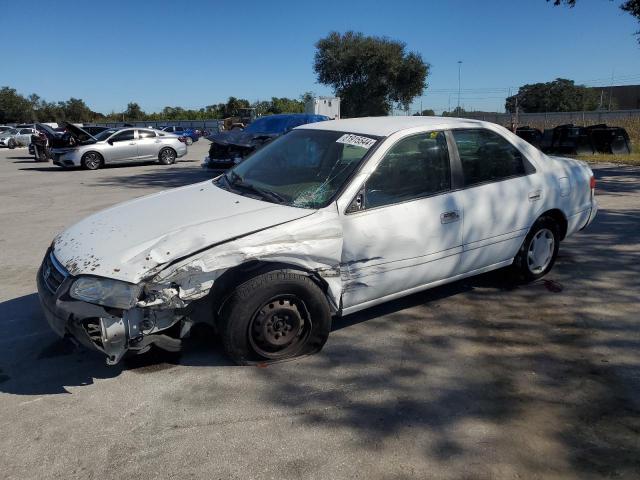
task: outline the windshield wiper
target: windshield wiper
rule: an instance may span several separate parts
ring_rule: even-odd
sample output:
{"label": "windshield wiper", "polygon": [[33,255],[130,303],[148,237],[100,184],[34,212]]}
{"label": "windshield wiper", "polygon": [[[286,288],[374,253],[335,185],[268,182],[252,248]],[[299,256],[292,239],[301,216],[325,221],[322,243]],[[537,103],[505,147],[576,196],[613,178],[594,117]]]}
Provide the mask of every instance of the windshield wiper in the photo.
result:
{"label": "windshield wiper", "polygon": [[230,186],[254,193],[265,199],[271,200],[281,204],[286,203],[286,199],[278,193],[265,189],[261,188],[246,182],[235,172],[231,171],[231,180],[225,172],[224,177]]}

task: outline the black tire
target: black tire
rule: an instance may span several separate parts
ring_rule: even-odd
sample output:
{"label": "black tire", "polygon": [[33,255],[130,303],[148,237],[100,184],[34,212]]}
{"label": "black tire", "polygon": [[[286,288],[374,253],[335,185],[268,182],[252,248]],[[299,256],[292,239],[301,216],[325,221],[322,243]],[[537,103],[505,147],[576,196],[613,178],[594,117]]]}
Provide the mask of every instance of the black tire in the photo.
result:
{"label": "black tire", "polygon": [[9,149],[14,149],[16,148],[16,144],[15,140],[11,138],[8,142],[7,145]]}
{"label": "black tire", "polygon": [[194,143],[192,138],[188,136],[186,137],[185,138],[185,142],[187,146],[190,146]]}
{"label": "black tire", "polygon": [[[534,224],[531,228],[514,260],[513,267],[516,273],[521,280],[528,282],[541,278],[549,272],[554,264],[558,253],[560,240],[559,227],[553,218],[546,216],[541,216]],[[537,241],[542,241],[539,251],[546,261],[534,261],[532,257],[537,257],[533,251],[536,247]],[[549,237],[552,237],[552,245],[547,244]],[[546,255],[550,255],[547,260]]]}
{"label": "black tire", "polygon": [[165,165],[169,165],[175,163],[177,157],[177,153],[171,148],[167,147],[162,149],[159,153],[158,158],[159,163]]}
{"label": "black tire", "polygon": [[224,350],[233,361],[241,365],[250,365],[260,363],[271,363],[320,351],[328,338],[331,326],[331,316],[324,293],[314,281],[302,274],[280,270],[259,275],[235,288],[223,307],[218,325]]}
{"label": "black tire", "polygon": [[82,168],[89,170],[96,170],[100,168],[104,165],[104,158],[99,153],[95,152],[87,152],[82,156],[81,161]]}

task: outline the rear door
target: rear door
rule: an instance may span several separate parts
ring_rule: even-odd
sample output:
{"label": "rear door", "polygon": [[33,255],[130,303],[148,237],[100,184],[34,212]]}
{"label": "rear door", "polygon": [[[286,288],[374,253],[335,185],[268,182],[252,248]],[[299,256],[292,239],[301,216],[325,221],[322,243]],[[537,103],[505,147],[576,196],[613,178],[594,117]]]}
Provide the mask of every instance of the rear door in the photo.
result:
{"label": "rear door", "polygon": [[533,222],[538,216],[543,194],[543,188],[534,166],[516,146],[503,136],[491,130],[478,128],[454,130],[451,133],[454,140],[455,153],[463,178],[462,201],[465,214],[463,228],[464,250],[462,255],[461,272],[466,273],[513,259]]}
{"label": "rear door", "polygon": [[105,149],[105,161],[115,163],[137,160],[138,154],[137,143],[135,139],[135,129],[128,129],[119,132],[110,138],[109,144],[109,148]]}
{"label": "rear door", "polygon": [[462,247],[463,211],[460,202],[460,192],[452,191],[450,156],[445,133],[440,131],[415,134],[397,141],[381,160],[343,216],[343,268],[348,271],[342,300],[345,311],[387,297],[457,275]]}
{"label": "rear door", "polygon": [[157,159],[162,141],[160,139],[153,130],[143,129],[138,129],[137,133],[138,133],[137,145],[138,149],[138,158],[144,160],[153,159]]}

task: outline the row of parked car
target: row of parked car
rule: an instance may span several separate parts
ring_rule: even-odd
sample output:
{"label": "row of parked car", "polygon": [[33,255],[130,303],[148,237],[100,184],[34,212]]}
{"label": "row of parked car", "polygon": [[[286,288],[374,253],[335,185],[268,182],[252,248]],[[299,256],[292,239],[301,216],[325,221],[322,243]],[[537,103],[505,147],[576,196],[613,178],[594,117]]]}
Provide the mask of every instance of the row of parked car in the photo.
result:
{"label": "row of parked car", "polygon": [[3,145],[11,148],[28,145],[30,154],[34,155],[36,161],[47,161],[52,160],[54,164],[64,167],[81,167],[92,170],[98,169],[106,164],[157,160],[160,164],[170,164],[187,153],[187,146],[193,143],[193,138],[198,139],[199,135],[192,131],[178,130],[173,126],[168,126],[163,129],[132,127],[79,126],[68,122],[62,122],[59,127],[54,127],[50,124],[38,123],[30,125],[4,128],[0,134]]}
{"label": "row of parked car", "polygon": [[631,154],[632,147],[629,135],[624,128],[609,126],[605,124],[601,124],[583,127],[570,124],[566,124],[550,129],[541,130],[527,126],[517,128],[515,133],[519,136],[546,153],[571,154],[593,154],[598,153],[621,154]]}

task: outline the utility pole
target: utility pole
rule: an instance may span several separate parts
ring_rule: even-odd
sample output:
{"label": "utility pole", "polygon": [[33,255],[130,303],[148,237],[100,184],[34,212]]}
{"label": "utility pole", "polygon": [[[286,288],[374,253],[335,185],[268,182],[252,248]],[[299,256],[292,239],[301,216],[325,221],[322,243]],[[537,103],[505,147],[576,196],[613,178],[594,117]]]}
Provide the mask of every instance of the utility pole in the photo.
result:
{"label": "utility pole", "polygon": [[612,92],[614,80],[614,74],[615,70],[613,69],[612,68],[611,85],[609,91],[609,101],[608,110],[611,111],[612,101]]}
{"label": "utility pole", "polygon": [[460,102],[461,82],[461,69],[462,61],[459,60],[457,63],[458,63],[458,91],[457,110],[458,110],[457,114],[459,114],[460,108]]}

